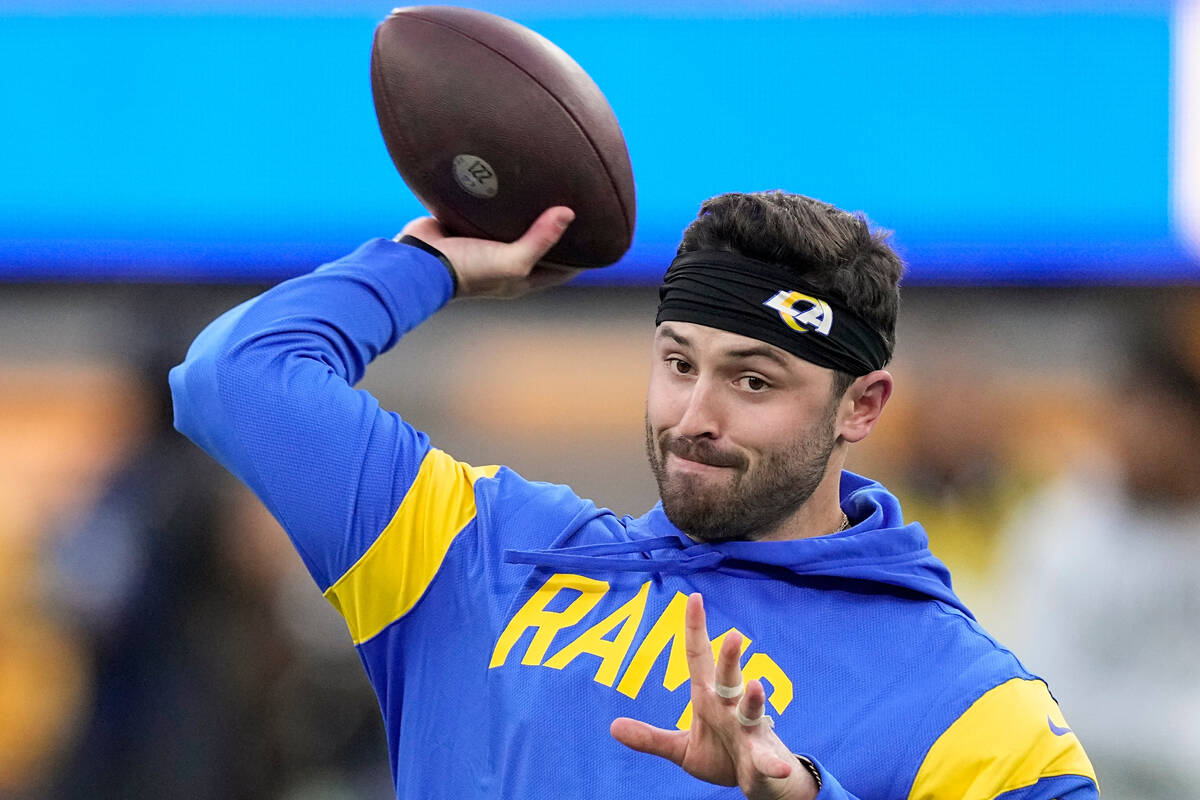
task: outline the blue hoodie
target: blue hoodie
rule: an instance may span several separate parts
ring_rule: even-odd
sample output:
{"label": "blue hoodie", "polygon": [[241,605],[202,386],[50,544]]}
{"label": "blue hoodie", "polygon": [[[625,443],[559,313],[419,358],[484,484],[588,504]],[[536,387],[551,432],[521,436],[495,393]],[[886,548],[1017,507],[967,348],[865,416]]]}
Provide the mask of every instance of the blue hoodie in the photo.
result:
{"label": "blue hoodie", "polygon": [[806,540],[697,544],[674,526],[658,506],[640,518],[616,516],[560,486],[528,481],[506,467],[475,467],[456,461],[366,392],[352,389],[371,360],[450,299],[452,281],[437,258],[416,248],[376,239],[342,260],[285,283],[221,316],[202,333],[171,376],[177,427],[250,486],[282,524],[326,597],[344,617],[382,708],[398,797],[733,798],[740,792],[696,780],[666,761],[628,750],[609,737],[610,720],[627,715],[661,727],[687,727],[692,719],[683,642],[683,602],[691,591],[704,595],[710,635],[718,642],[733,629],[743,634],[743,675],[763,680],[779,737],[820,766],[822,798],[1091,798],[1097,795],[1093,769],[1045,685],[984,631],[952,591],[948,571],[930,552],[921,526],[904,523],[899,503],[882,485],[846,472],[841,479],[841,506],[854,525],[843,532]]}

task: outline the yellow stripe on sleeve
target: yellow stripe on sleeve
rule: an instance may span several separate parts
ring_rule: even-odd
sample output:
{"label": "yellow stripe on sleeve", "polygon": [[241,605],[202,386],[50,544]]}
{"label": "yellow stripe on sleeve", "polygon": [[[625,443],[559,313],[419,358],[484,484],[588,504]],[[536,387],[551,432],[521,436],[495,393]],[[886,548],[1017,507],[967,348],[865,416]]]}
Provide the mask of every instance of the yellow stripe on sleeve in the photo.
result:
{"label": "yellow stripe on sleeve", "polygon": [[346,620],[355,645],[367,641],[413,608],[434,578],[454,538],[476,515],[474,484],[479,478],[495,476],[499,466],[478,468],[459,462],[440,450],[431,449],[422,462],[415,480],[388,525],[362,556],[323,595]]}
{"label": "yellow stripe on sleeve", "polygon": [[1033,785],[1038,779],[1066,775],[1082,775],[1095,780],[1095,772],[1077,737],[1069,728],[1043,681],[1016,678],[999,685],[983,695],[943,732],[931,748],[918,772],[909,796],[910,800],[929,800],[952,797],[964,800],[988,800],[1006,792]]}

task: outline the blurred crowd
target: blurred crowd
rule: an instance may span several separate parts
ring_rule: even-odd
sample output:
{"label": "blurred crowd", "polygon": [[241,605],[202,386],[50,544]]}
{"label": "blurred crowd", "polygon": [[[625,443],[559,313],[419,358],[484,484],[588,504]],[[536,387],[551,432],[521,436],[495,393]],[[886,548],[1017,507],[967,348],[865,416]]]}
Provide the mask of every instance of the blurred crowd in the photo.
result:
{"label": "blurred crowd", "polygon": [[[343,623],[321,597],[277,525],[253,497],[172,428],[166,373],[203,321],[187,320],[159,347],[130,358],[117,343],[108,359],[0,354],[0,560],[8,573],[0,591],[0,798],[261,798],[265,800],[330,800],[392,797],[379,713]],[[1045,678],[1095,763],[1105,798],[1179,798],[1200,786],[1200,627],[1200,299],[1195,291],[1152,291],[1133,309],[1117,289],[1076,304],[1069,289],[1037,293],[910,290],[895,369],[900,387],[879,431],[854,454],[851,467],[886,482],[930,533],[932,549],[952,567],[956,587],[987,628]],[[506,311],[459,309],[378,372],[373,390],[467,460],[510,463],[534,477],[566,482],[623,512],[640,513],[653,499],[650,475],[631,466],[640,462],[640,363],[630,364],[648,337],[652,294],[567,290],[552,300],[530,301],[517,328],[497,329],[474,358],[472,396],[488,395],[486,365],[511,363],[513,341],[527,342],[510,371],[545,362],[542,382],[522,376],[523,399],[471,409],[446,399],[466,396],[443,365],[461,326],[489,332]],[[585,345],[623,357],[587,363],[588,376],[632,395],[606,404],[607,418],[553,398],[556,385],[573,383],[558,343],[591,325]],[[393,374],[434,373],[445,387],[406,390]],[[588,442],[588,465],[564,441],[574,430]],[[605,476],[632,474],[641,488],[606,482]],[[464,453],[456,444],[475,439],[479,450]]]}
{"label": "blurred crowd", "polygon": [[83,466],[61,459],[66,491],[40,517],[39,549],[26,564],[31,574],[19,614],[10,612],[0,624],[0,718],[0,796],[62,798],[276,798],[292,800],[387,797],[391,795],[379,717],[342,623],[304,574],[283,533],[258,501],[172,428],[165,363],[155,362],[102,388],[116,402],[108,414],[120,418],[135,400],[135,423],[102,462]]}

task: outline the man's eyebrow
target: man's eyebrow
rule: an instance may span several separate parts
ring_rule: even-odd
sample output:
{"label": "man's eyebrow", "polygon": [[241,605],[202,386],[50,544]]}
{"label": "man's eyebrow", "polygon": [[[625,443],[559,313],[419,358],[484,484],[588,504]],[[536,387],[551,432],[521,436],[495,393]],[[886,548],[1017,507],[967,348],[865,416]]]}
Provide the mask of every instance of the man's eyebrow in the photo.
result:
{"label": "man's eyebrow", "polygon": [[724,355],[736,359],[756,357],[764,357],[776,363],[782,367],[787,367],[788,363],[785,357],[776,349],[765,346],[755,346],[752,347],[728,351]]}
{"label": "man's eyebrow", "polygon": [[[721,355],[731,359],[742,359],[754,357],[764,357],[783,367],[789,366],[786,357],[776,349],[765,345],[759,345],[727,351]],[[661,335],[674,341],[680,346],[687,347],[691,345],[691,341],[664,322],[658,329]]]}
{"label": "man's eyebrow", "polygon": [[659,329],[662,335],[672,339],[681,346],[688,346],[691,344],[689,340],[677,332],[667,324],[662,324]]}

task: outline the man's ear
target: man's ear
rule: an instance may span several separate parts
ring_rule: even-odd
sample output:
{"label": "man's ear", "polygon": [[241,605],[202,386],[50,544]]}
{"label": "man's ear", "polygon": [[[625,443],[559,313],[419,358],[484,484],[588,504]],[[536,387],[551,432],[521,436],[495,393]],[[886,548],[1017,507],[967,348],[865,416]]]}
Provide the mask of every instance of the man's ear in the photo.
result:
{"label": "man's ear", "polygon": [[843,440],[852,443],[865,439],[877,422],[893,390],[893,379],[891,374],[884,370],[876,370],[858,378],[848,387],[841,403],[841,418],[838,432]]}

